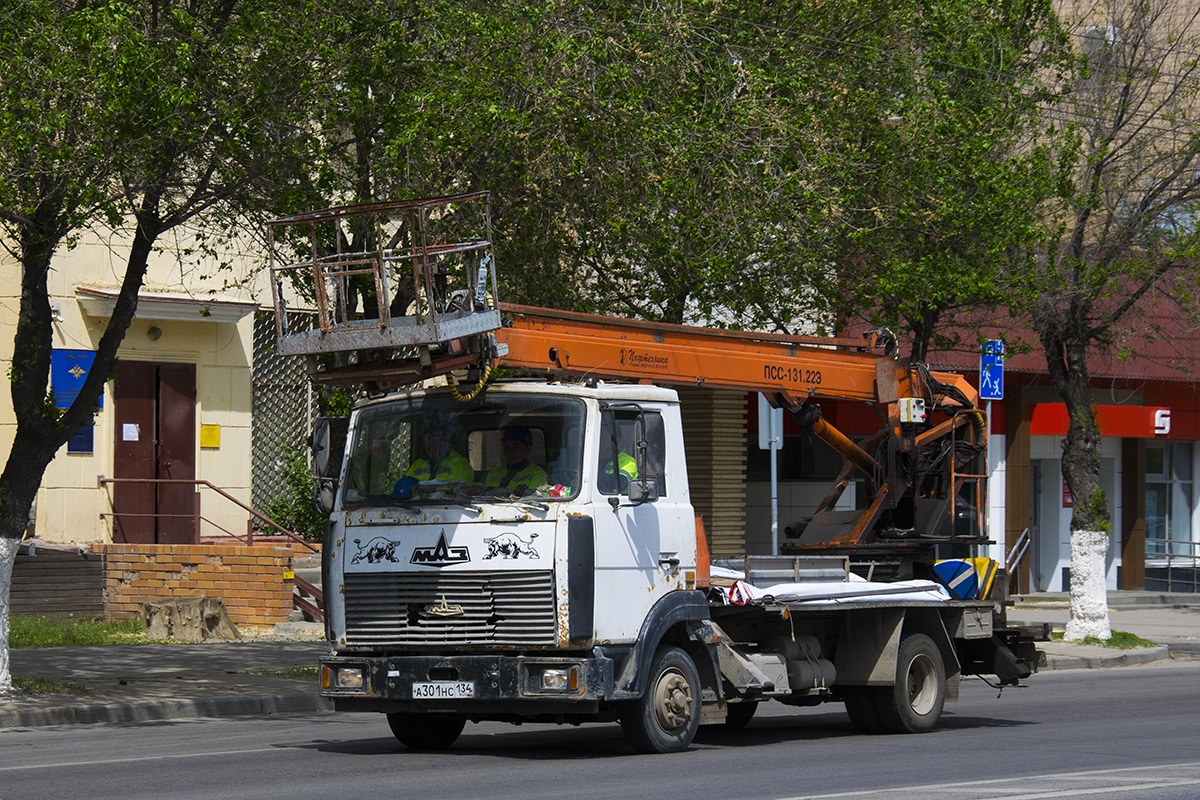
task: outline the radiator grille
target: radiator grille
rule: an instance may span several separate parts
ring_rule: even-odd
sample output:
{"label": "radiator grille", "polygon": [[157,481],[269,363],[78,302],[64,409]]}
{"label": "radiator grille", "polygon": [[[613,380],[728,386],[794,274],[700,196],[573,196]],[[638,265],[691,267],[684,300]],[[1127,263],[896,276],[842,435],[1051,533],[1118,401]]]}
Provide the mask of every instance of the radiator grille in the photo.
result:
{"label": "radiator grille", "polygon": [[[348,644],[364,646],[462,644],[550,645],[555,643],[557,633],[552,572],[513,572],[492,573],[349,573],[345,575],[346,640]],[[431,607],[461,607],[464,613],[445,616],[429,612]]]}

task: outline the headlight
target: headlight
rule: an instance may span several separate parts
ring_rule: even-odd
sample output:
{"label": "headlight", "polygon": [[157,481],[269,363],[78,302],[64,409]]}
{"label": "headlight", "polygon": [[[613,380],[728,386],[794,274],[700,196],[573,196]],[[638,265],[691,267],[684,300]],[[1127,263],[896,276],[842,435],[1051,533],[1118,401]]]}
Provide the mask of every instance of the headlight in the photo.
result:
{"label": "headlight", "polygon": [[575,691],[578,687],[578,668],[573,666],[565,668],[544,668],[541,675],[541,689],[545,691]]}
{"label": "headlight", "polygon": [[323,689],[360,690],[364,688],[364,670],[360,667],[353,667],[322,665],[321,672],[321,684]]}
{"label": "headlight", "polygon": [[360,668],[343,667],[336,670],[336,688],[343,689],[359,689],[363,688],[363,670]]}

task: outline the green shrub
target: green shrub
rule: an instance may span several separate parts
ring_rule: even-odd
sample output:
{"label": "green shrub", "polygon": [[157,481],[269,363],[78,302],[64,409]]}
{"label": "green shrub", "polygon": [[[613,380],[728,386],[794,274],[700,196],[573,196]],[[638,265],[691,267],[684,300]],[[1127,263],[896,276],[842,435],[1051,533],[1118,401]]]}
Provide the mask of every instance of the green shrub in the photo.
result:
{"label": "green shrub", "polygon": [[313,501],[316,479],[308,463],[305,453],[288,445],[283,446],[284,492],[268,503],[264,512],[267,517],[284,528],[297,534],[310,541],[320,541],[326,519],[316,508]]}

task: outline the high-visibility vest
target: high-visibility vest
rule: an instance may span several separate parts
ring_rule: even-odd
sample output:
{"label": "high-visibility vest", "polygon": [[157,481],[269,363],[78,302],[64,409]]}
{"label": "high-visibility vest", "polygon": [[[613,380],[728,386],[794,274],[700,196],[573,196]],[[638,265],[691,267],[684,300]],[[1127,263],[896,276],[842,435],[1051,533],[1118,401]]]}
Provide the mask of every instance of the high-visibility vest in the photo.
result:
{"label": "high-visibility vest", "polygon": [[[635,459],[627,453],[617,452],[617,463],[621,478],[625,479],[625,486],[631,481],[639,477]],[[602,472],[602,477],[608,479],[602,482],[607,486],[612,486],[614,478],[614,465],[611,459],[605,463]],[[621,493],[627,491],[619,482],[615,488]]]}
{"label": "high-visibility vest", "polygon": [[474,482],[475,474],[468,460],[464,456],[452,450],[431,470],[429,459],[422,458],[414,461],[405,475],[421,481],[434,480],[444,482]]}
{"label": "high-visibility vest", "polygon": [[488,472],[485,479],[485,485],[491,487],[501,487],[513,490],[526,489],[536,489],[548,483],[548,477],[546,471],[533,462],[527,462],[525,466],[514,472],[510,467],[505,466],[496,468]]}

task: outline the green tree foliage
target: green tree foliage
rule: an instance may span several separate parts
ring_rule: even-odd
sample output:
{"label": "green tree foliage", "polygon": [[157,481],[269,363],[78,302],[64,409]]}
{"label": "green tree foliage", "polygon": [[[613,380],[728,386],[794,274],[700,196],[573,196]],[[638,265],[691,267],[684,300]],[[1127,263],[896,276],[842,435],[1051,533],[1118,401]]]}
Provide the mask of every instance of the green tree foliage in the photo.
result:
{"label": "green tree foliage", "polygon": [[1060,179],[1059,199],[1042,206],[1045,245],[1038,257],[1011,263],[1015,313],[1031,320],[1056,389],[1067,405],[1070,421],[1063,454],[1063,474],[1073,496],[1093,500],[1076,506],[1071,523],[1073,532],[1110,530],[1110,515],[1100,487],[1100,438],[1088,386],[1090,359],[1103,352],[1120,353],[1131,330],[1155,335],[1144,316],[1156,304],[1167,305],[1176,320],[1195,313],[1196,258],[1200,251],[1196,214],[1200,200],[1200,130],[1196,102],[1200,84],[1199,43],[1195,35],[1200,12],[1157,0],[1140,4],[1099,3],[1088,17],[1072,21],[1076,44],[1083,57],[1078,70],[1059,84],[1065,100],[1049,112],[1051,142]]}
{"label": "green tree foliage", "polygon": [[[17,0],[0,13],[0,154],[0,223],[4,245],[21,266],[21,297],[9,383],[17,423],[12,447],[0,478],[0,538],[19,539],[45,469],[61,445],[91,416],[132,316],[149,257],[163,233],[187,226],[202,244],[230,231],[234,221],[262,209],[262,200],[302,162],[311,139],[305,130],[312,60],[303,20],[294,5],[267,0],[129,3],[115,2],[68,3],[57,0]],[[74,403],[61,413],[46,401],[53,331],[46,279],[57,257],[84,232],[112,229],[129,243],[123,280],[117,302],[98,345],[93,365]],[[6,621],[7,597],[0,597],[0,620]],[[0,669],[0,692],[10,680],[6,669]]]}
{"label": "green tree foliage", "polygon": [[[99,394],[136,305],[136,295],[156,241],[166,231],[201,220],[218,226],[260,206],[263,186],[283,175],[304,138],[297,130],[295,88],[309,78],[309,63],[294,47],[290,10],[267,2],[192,4],[63,3],[52,0],[23,0],[0,17],[0,60],[11,66],[0,83],[0,218],[5,246],[22,265],[22,293],[10,382],[17,427],[12,453],[0,478],[0,536],[19,537],[42,473],[58,448],[93,414]],[[57,255],[85,230],[115,228],[130,240],[124,280],[116,307],[99,344],[95,364],[73,405],[62,414],[45,414],[52,331],[46,279]]]}
{"label": "green tree foliage", "polygon": [[830,253],[842,280],[834,286],[834,305],[844,318],[864,317],[895,328],[911,337],[913,357],[924,361],[931,347],[955,343],[954,313],[998,306],[1003,302],[998,280],[1008,262],[1034,252],[1041,243],[1041,206],[1058,189],[1045,146],[1037,140],[1043,106],[1052,96],[1044,80],[1068,64],[1065,40],[1049,2],[995,3],[972,0],[932,3],[919,0],[891,5],[889,15],[864,29],[873,33],[857,43],[861,64],[847,72],[846,113],[829,118],[834,125],[828,169],[842,177],[831,225]]}
{"label": "green tree foliage", "polygon": [[[814,186],[818,178],[804,164],[814,89],[796,86],[804,70],[793,30],[738,16],[744,9],[703,2],[666,6],[632,0],[600,8],[571,3],[477,8],[433,0],[399,7],[369,4],[334,11],[328,26],[339,33],[321,66],[331,91],[318,118],[326,157],[306,182],[315,206],[491,189],[505,300],[669,320],[754,321],[789,318],[810,299],[787,277],[811,250],[804,245],[824,204]],[[792,25],[821,19],[798,4]]]}
{"label": "green tree foliage", "polygon": [[320,541],[327,518],[318,511],[314,503],[314,494],[317,481],[304,453],[286,444],[283,449],[281,466],[284,482],[284,492],[268,503],[264,514],[281,526],[311,541]]}

